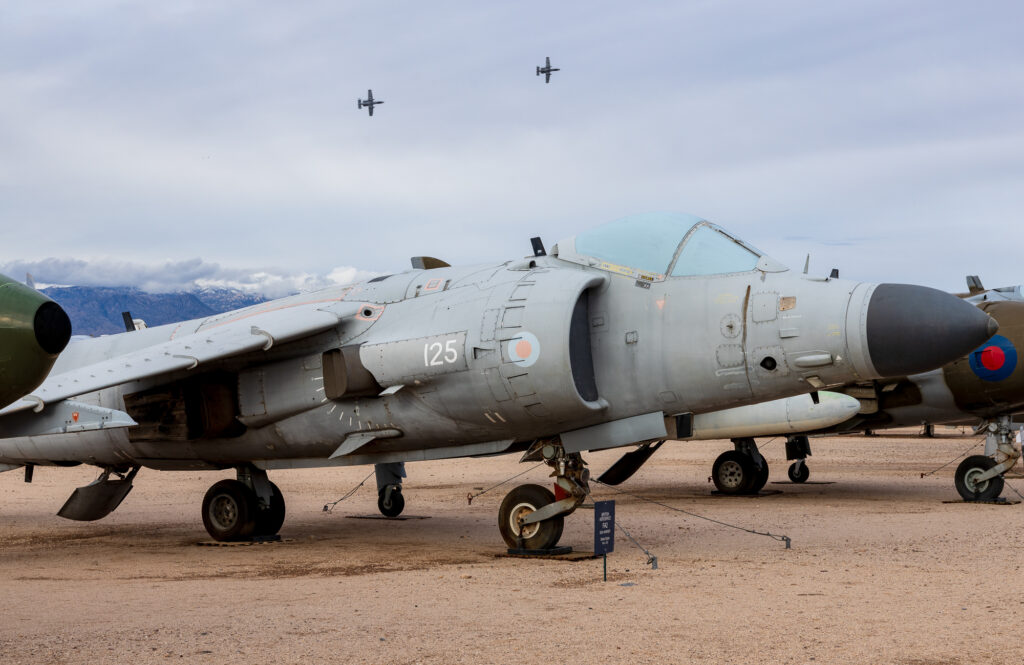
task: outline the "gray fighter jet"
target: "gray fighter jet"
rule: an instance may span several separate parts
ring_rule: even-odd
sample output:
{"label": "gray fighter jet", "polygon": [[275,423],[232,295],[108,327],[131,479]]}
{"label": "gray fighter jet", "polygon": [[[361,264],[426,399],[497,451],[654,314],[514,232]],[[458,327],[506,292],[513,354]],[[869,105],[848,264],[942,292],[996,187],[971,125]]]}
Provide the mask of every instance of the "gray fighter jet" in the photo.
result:
{"label": "gray fighter jet", "polygon": [[551,68],[550,57],[546,57],[546,63],[544,67],[537,66],[536,71],[537,77],[543,73],[545,76],[545,83],[549,83],[550,79],[551,73],[557,71],[561,70],[558,68]]}
{"label": "gray fighter jet", "polygon": [[357,100],[358,109],[367,108],[369,116],[372,117],[373,115],[375,105],[383,104],[384,100],[374,100],[372,92],[372,88],[368,92],[366,100],[360,99]]}
{"label": "gray fighter jet", "polygon": [[32,422],[69,398],[127,412],[139,424],[118,430],[0,439],[0,464],[91,464],[103,469],[99,480],[74,492],[59,514],[74,519],[98,519],[118,507],[139,469],[236,469],[236,478],[215,483],[203,498],[203,522],[213,538],[228,540],[276,534],[284,521],[285,501],[266,473],[273,469],[368,464],[393,473],[380,498],[400,496],[400,462],[509,453],[550,465],[556,491],[532,484],[514,488],[500,505],[499,530],[508,545],[543,550],[558,542],[565,518],[589,495],[589,473],[582,452],[691,436],[695,421],[712,431],[718,425],[703,414],[806,393],[850,381],[925,371],[956,358],[992,335],[998,326],[989,316],[954,296],[926,287],[811,278],[798,274],[708,222],[688,215],[657,213],[621,219],[557,243],[549,256],[538,238],[529,258],[460,268],[430,257],[413,258],[414,269],[357,284],[294,296],[208,318],[83,341],[68,348],[44,386],[0,412],[0,425]]}

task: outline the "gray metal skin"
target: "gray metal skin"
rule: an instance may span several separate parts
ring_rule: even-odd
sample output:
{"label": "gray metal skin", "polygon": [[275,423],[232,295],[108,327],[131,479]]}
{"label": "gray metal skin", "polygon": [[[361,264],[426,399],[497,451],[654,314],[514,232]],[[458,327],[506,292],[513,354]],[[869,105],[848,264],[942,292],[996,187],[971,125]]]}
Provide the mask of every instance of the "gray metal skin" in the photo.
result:
{"label": "gray metal skin", "polygon": [[[274,301],[342,300],[368,303],[373,315],[345,321],[333,331],[252,356],[220,362],[216,368],[238,373],[240,411],[237,419],[249,427],[241,437],[193,441],[131,442],[126,429],[0,440],[0,463],[78,461],[101,465],[141,464],[162,469],[223,468],[250,461],[263,468],[362,464],[496,453],[512,448],[511,444],[649,413],[707,412],[807,392],[817,386],[878,377],[871,364],[864,331],[865,309],[875,285],[847,281],[806,279],[765,261],[764,269],[742,274],[667,279],[646,289],[636,287],[635,280],[550,257],[488,266],[411,271],[382,280]],[[332,349],[362,343],[362,353],[405,343],[416,352],[370,367],[381,386],[404,385],[393,395],[330,401],[323,397],[321,354]],[[223,316],[77,342],[58,361],[54,374],[165,341],[174,335],[216,324]],[[579,296],[587,297],[598,400],[580,398],[569,370],[568,341],[571,313]],[[77,397],[78,401],[124,410],[123,396],[188,377],[184,371]],[[507,342],[526,329],[536,335],[541,348],[537,363],[527,368],[508,360]],[[371,441],[351,455],[328,460],[347,436],[370,430],[393,430],[402,436]],[[423,344],[459,339],[456,362],[424,367]],[[797,299],[794,309],[778,312],[779,294]],[[636,441],[595,441],[593,449],[628,444]],[[758,363],[771,354],[779,364],[768,372]],[[813,367],[799,366],[809,356],[817,365],[825,355],[833,361]],[[423,292],[430,280],[440,280],[445,288]],[[259,306],[238,312],[238,317],[262,310]]]}
{"label": "gray metal skin", "polygon": [[[96,392],[74,396],[77,401],[128,412],[143,427],[157,427],[125,403],[141,391],[217,376],[237,390],[232,421],[246,426],[225,436],[140,437],[136,427],[0,439],[0,465],[82,462],[120,471],[140,465],[163,470],[234,468],[270,469],[399,462],[523,451],[536,441],[560,437],[568,454],[672,437],[674,414],[708,412],[804,393],[830,385],[881,377],[872,362],[871,348],[887,350],[901,340],[868,331],[872,298],[879,285],[801,276],[763,255],[754,270],[729,274],[677,277],[644,273],[576,254],[571,238],[555,247],[551,255],[476,267],[412,270],[358,284],[295,296],[214,317],[76,342],[63,353],[50,377],[57,383],[65,372],[223,326],[249,324],[258,336],[261,318],[312,306],[339,316],[338,324],[325,332],[141,380],[129,380]],[[915,291],[906,303],[906,327],[942,320],[965,325],[939,340],[952,346],[927,361],[935,367],[973,347],[994,324],[972,307],[960,314],[915,307]],[[358,358],[379,385],[370,393],[327,399],[323,354],[358,347]],[[961,301],[948,295],[953,310]],[[591,354],[579,353],[589,343]]]}

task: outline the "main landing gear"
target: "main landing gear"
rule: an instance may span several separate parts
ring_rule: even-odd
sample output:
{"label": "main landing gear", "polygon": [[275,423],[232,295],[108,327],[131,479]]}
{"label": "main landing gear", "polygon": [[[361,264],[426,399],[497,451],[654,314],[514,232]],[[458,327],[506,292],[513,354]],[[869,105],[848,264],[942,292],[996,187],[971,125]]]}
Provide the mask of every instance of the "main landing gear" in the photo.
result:
{"label": "main landing gear", "polygon": [[719,493],[729,495],[746,495],[757,494],[767,482],[769,475],[768,463],[760,453],[753,438],[732,438],[735,449],[721,454],[715,461],[712,468],[712,480]]}
{"label": "main landing gear", "polygon": [[270,538],[276,535],[283,524],[285,516],[285,502],[279,488],[267,478],[267,471],[249,465],[237,468],[237,480],[228,479],[217,482],[207,491],[202,504],[203,522],[210,536],[219,541],[237,541],[258,538]]}
{"label": "main landing gear", "polygon": [[965,458],[957,468],[954,479],[956,490],[965,501],[991,501],[1000,496],[1004,487],[1003,474],[1015,464],[1021,453],[1014,444],[1010,416],[1001,416],[997,419],[986,424],[986,455],[975,455]]}
{"label": "main landing gear", "polygon": [[590,473],[580,454],[565,452],[559,438],[538,441],[524,455],[520,462],[543,461],[553,469],[552,475],[555,479],[555,493],[539,485],[531,484],[519,486],[507,494],[500,507],[498,524],[500,533],[509,548],[536,550],[547,550],[555,547],[562,534],[565,516],[574,512],[589,494],[589,483]]}

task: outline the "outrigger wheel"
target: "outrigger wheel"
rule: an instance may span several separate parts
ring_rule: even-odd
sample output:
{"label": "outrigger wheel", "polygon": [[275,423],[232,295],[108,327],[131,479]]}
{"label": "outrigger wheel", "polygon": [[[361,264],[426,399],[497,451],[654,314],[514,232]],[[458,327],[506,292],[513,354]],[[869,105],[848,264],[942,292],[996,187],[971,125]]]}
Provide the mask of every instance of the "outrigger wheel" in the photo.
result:
{"label": "outrigger wheel", "polygon": [[393,518],[401,514],[404,510],[405,504],[400,485],[389,485],[379,489],[378,500],[378,509],[384,516]]}
{"label": "outrigger wheel", "polygon": [[563,533],[564,519],[561,515],[520,527],[520,521],[535,511],[555,501],[555,495],[547,488],[534,484],[528,484],[517,487],[507,494],[501,504],[499,511],[499,530],[508,547],[532,550],[545,550],[554,548]]}
{"label": "outrigger wheel", "polygon": [[801,460],[790,465],[788,472],[789,479],[794,483],[803,483],[807,481],[809,477],[809,468],[805,462]]}
{"label": "outrigger wheel", "polygon": [[955,485],[958,492],[965,501],[990,501],[996,499],[1002,492],[1004,485],[1004,479],[1002,475],[998,475],[980,482],[974,480],[998,464],[995,459],[981,455],[975,455],[966,458],[958,467],[955,474]]}

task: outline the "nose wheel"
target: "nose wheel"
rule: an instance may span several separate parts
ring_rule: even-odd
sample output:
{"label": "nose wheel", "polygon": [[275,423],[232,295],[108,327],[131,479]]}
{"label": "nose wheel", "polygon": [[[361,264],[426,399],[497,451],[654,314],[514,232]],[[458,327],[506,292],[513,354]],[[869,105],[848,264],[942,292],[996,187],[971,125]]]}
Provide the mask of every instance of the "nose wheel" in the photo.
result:
{"label": "nose wheel", "polygon": [[555,479],[555,493],[541,486],[533,484],[516,487],[505,496],[499,509],[499,531],[508,548],[528,550],[549,550],[555,547],[563,532],[565,516],[572,513],[589,494],[589,484],[590,472],[579,453],[567,453],[558,437],[536,441],[519,461],[523,462],[542,461],[553,469],[552,475]]}
{"label": "nose wheel", "polygon": [[992,458],[980,455],[975,455],[967,458],[958,466],[954,479],[956,490],[965,501],[990,501],[1000,496],[1004,487],[1004,481],[1003,476],[999,475],[984,479],[985,474],[998,464]]}
{"label": "nose wheel", "polygon": [[552,549],[556,546],[562,534],[564,526],[564,517],[560,515],[546,520],[523,525],[523,520],[543,507],[555,503],[555,495],[547,488],[533,484],[518,486],[506,495],[500,507],[498,524],[501,535],[508,547],[513,548],[536,550]]}
{"label": "nose wheel", "polygon": [[968,457],[958,466],[954,479],[955,487],[962,498],[966,501],[991,501],[999,497],[1004,487],[1004,473],[1012,467],[1021,456],[1021,452],[1015,444],[1010,416],[1001,416],[983,426],[986,433],[986,455],[976,455]]}

